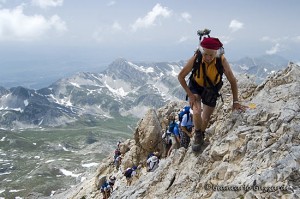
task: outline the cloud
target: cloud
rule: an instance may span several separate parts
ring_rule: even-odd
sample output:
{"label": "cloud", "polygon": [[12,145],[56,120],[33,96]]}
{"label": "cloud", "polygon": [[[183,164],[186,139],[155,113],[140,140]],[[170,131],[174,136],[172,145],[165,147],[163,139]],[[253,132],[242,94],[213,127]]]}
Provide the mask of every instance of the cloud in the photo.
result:
{"label": "cloud", "polygon": [[183,36],[178,40],[178,44],[179,43],[185,42],[188,38],[184,36]]}
{"label": "cloud", "polygon": [[96,41],[101,42],[106,41],[109,39],[107,38],[111,38],[112,34],[117,34],[123,31],[123,29],[121,25],[117,22],[116,21],[110,26],[104,26],[100,27],[94,32],[92,36]]}
{"label": "cloud", "polygon": [[146,16],[142,18],[138,18],[134,24],[132,26],[132,30],[135,31],[140,28],[147,28],[151,26],[154,26],[156,21],[157,21],[158,17],[162,16],[162,17],[166,18],[170,16],[172,11],[167,8],[168,7],[163,7],[159,4],[156,4],[150,12],[148,12]]}
{"label": "cloud", "polygon": [[300,42],[300,36],[296,36],[296,37],[292,39],[296,42]]}
{"label": "cloud", "polygon": [[[266,54],[272,55],[284,50],[288,46],[292,43],[298,42],[297,41],[297,37],[291,37],[285,36],[274,38],[267,36],[265,36],[260,39],[262,41],[271,43],[274,46],[271,49],[267,50],[266,49]],[[298,39],[299,43],[300,41],[300,36]]]}
{"label": "cloud", "polygon": [[240,21],[234,19],[234,20],[231,21],[229,27],[229,29],[233,32],[235,32],[243,28],[244,24],[242,22],[238,22]]}
{"label": "cloud", "polygon": [[220,40],[224,45],[229,43],[234,40],[234,39],[228,36],[220,36],[218,37]]}
{"label": "cloud", "polygon": [[112,6],[116,4],[116,2],[114,1],[109,1],[107,4],[107,6]]}
{"label": "cloud", "polygon": [[31,1],[33,5],[40,7],[44,9],[48,8],[49,7],[55,7],[62,6],[64,0],[33,0]]}
{"label": "cloud", "polygon": [[114,22],[112,26],[112,28],[113,32],[120,31],[122,30],[122,26],[117,22]]}
{"label": "cloud", "polygon": [[187,23],[191,23],[190,18],[191,20],[191,15],[189,13],[185,12],[181,14],[181,16]]}
{"label": "cloud", "polygon": [[37,40],[46,34],[53,30],[57,33],[61,33],[66,32],[67,28],[64,21],[62,21],[58,15],[54,15],[47,20],[44,16],[38,15],[34,15],[30,16],[23,14],[23,6],[19,6],[11,10],[7,9],[0,9],[0,41],[6,41],[4,40],[15,41],[28,41]]}
{"label": "cloud", "polygon": [[264,41],[272,41],[272,39],[270,37],[266,36],[263,37],[259,40]]}
{"label": "cloud", "polygon": [[289,38],[287,37],[276,38],[272,38],[268,36],[265,36],[263,37],[259,40],[269,42],[276,43],[287,40],[289,40]]}
{"label": "cloud", "polygon": [[266,51],[266,54],[272,55],[275,54],[280,51],[280,44],[278,43],[276,43],[275,46],[274,46],[269,50]]}

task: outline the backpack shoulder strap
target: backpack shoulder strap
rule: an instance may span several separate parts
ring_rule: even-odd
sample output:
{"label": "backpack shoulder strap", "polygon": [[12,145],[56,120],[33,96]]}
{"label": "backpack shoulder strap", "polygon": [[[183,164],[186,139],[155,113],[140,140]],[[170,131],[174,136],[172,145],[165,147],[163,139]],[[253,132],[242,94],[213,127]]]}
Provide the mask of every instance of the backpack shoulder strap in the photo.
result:
{"label": "backpack shoulder strap", "polygon": [[223,75],[224,71],[224,69],[222,63],[222,59],[223,58],[219,57],[217,58],[216,59],[216,66],[219,74],[222,75]]}
{"label": "backpack shoulder strap", "polygon": [[[198,78],[200,77],[200,65],[202,61],[202,55],[200,50],[198,48],[194,54],[195,56],[196,54],[196,58],[193,64],[192,72],[191,73],[188,79],[190,83],[192,80],[192,78],[196,73]],[[188,95],[186,95],[186,102],[188,99]]]}
{"label": "backpack shoulder strap", "polygon": [[190,117],[190,116],[189,112],[186,113],[187,117],[187,123],[189,121]]}
{"label": "backpack shoulder strap", "polygon": [[222,63],[222,57],[217,57],[216,60],[216,68],[218,72],[218,76],[217,74],[216,79],[216,81],[219,75],[220,77],[220,81],[222,81],[222,77],[224,72],[224,69]]}
{"label": "backpack shoulder strap", "polygon": [[202,54],[200,50],[198,49],[195,53],[197,56],[194,62],[191,76],[190,77],[191,79],[193,75],[197,73],[197,76],[199,79],[200,75],[200,65],[202,61]]}
{"label": "backpack shoulder strap", "polygon": [[154,168],[158,161],[156,162],[154,162],[152,166],[153,167],[149,169],[152,170]]}

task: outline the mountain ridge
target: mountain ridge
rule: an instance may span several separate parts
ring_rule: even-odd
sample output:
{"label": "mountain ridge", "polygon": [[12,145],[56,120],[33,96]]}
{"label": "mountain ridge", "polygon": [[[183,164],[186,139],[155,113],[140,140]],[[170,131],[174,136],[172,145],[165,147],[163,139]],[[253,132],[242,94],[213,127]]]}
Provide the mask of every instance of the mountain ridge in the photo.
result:
{"label": "mountain ridge", "polygon": [[[224,93],[224,103],[219,100],[206,133],[209,143],[201,154],[194,154],[189,146],[188,150],[181,148],[173,151],[169,157],[165,157],[163,144],[159,141],[168,115],[173,112],[177,112],[186,102],[172,102],[157,110],[151,108],[139,122],[134,132],[133,138],[121,144],[121,151],[124,155],[120,171],[116,171],[114,167],[108,164],[113,160],[113,154],[105,159],[95,173],[89,179],[62,193],[56,193],[51,198],[55,199],[63,196],[68,199],[75,198],[97,199],[102,197],[97,184],[99,177],[115,175],[117,179],[111,198],[138,198],[142,199],[159,198],[239,198],[297,198],[300,193],[299,152],[299,145],[300,95],[300,66],[290,63],[287,68],[274,74],[258,85],[248,76],[238,76],[240,95],[240,100],[245,104],[254,103],[256,108],[248,109],[245,113],[231,112],[232,101],[228,81],[222,89]],[[145,166],[145,160],[149,152],[158,151],[161,155],[159,166],[154,172],[147,172]],[[122,173],[128,166],[143,164],[131,186],[126,186],[126,180]]]}
{"label": "mountain ridge", "polygon": [[[123,58],[119,58],[112,62],[102,73],[81,72],[69,77],[60,79],[53,83],[49,86],[38,90],[30,89],[19,86],[8,89],[1,87],[0,92],[0,112],[3,116],[0,120],[0,127],[6,129],[55,127],[61,125],[70,125],[75,121],[81,118],[97,118],[102,119],[117,116],[121,116],[125,117],[129,116],[139,118],[143,116],[150,107],[158,108],[174,99],[184,99],[185,94],[178,82],[177,75],[185,63],[184,61],[174,62],[133,63]],[[247,73],[251,75],[256,75],[259,80],[271,74],[269,70],[264,70],[265,65],[245,66],[240,63],[236,65],[232,63],[232,68],[239,74]],[[282,68],[281,64],[275,65],[269,64],[276,71]]]}
{"label": "mountain ridge", "polygon": [[[161,106],[167,101],[171,99],[169,92],[172,92],[173,87],[179,87],[174,74],[178,73],[182,66],[176,65],[171,66],[167,63],[160,63],[160,66],[150,65],[146,67],[137,65],[123,59],[119,59],[114,62],[102,73],[79,73],[71,77],[60,79],[49,86],[38,90],[28,89],[21,87],[17,87],[7,90],[1,89],[0,103],[1,111],[4,117],[0,121],[2,128],[17,128],[14,122],[24,123],[23,126],[30,125],[38,127],[49,126],[55,126],[55,122],[47,122],[41,118],[50,116],[47,111],[37,117],[33,115],[35,107],[42,106],[47,110],[57,113],[52,120],[57,120],[58,125],[71,122],[81,117],[90,115],[95,117],[102,118],[108,117],[109,118],[120,115],[126,116],[131,115],[138,117],[149,107],[157,107]],[[24,118],[24,109],[30,116],[35,117],[36,122]],[[13,111],[18,107],[21,111],[17,112]],[[37,104],[38,99],[43,103]],[[14,105],[11,101],[17,101]],[[142,111],[136,111],[137,107]],[[11,100],[6,100],[8,96]],[[164,76],[173,76],[169,78]]]}

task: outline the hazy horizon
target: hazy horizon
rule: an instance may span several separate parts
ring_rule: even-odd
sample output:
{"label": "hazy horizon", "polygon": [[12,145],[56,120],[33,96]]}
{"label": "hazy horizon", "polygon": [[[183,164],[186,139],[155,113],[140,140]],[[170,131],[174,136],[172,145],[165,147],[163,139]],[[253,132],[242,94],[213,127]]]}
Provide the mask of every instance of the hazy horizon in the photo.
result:
{"label": "hazy horizon", "polygon": [[1,77],[0,86],[17,81],[28,82],[29,87],[33,81],[58,77],[65,77],[78,72],[100,72],[116,59],[121,57],[134,62],[153,62],[186,60],[191,57],[199,42],[197,34],[197,29],[210,28],[212,37],[219,37],[224,45],[227,59],[232,62],[245,57],[258,57],[264,55],[278,55],[296,63],[300,62],[299,54],[300,48],[300,28],[298,24],[300,2],[296,0],[289,0],[285,2],[278,0],[270,1],[244,1],[230,0],[226,2],[220,1],[211,2],[195,0],[184,2],[176,0],[148,1],[132,1],[92,0],[88,3],[78,0],[0,0],[0,61]]}

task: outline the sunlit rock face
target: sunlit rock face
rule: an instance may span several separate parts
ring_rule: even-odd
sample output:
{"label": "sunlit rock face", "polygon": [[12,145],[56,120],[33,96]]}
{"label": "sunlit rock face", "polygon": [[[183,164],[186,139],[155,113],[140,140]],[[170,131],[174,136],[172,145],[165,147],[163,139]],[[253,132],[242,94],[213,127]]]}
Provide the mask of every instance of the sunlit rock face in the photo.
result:
{"label": "sunlit rock face", "polygon": [[[183,106],[185,102],[174,102],[155,110],[149,110],[137,126],[133,139],[122,143],[127,150],[123,150],[124,161],[119,171],[109,164],[112,160],[111,156],[104,160],[92,179],[84,181],[63,194],[68,198],[103,198],[97,187],[98,176],[106,176],[115,175],[117,179],[111,198],[184,198],[188,199],[207,198],[297,198],[300,193],[299,180],[300,138],[299,134],[300,130],[300,83],[299,79],[300,67],[291,63],[285,69],[274,74],[257,86],[249,76],[238,76],[239,98],[242,104],[251,105],[244,113],[231,112],[232,99],[229,85],[227,81],[222,89],[224,101],[219,100],[206,134],[207,144],[201,153],[196,154],[192,152],[191,147],[187,149],[181,148],[172,151],[171,155],[167,157],[162,156],[162,146],[154,141],[163,133],[159,132],[168,114],[175,113]],[[147,172],[145,166],[146,154],[151,151],[158,151],[161,156],[158,169],[153,172]],[[126,186],[126,180],[122,173],[126,167],[137,164],[142,165],[133,181],[131,186]],[[56,193],[52,198],[60,198],[62,194]]]}

